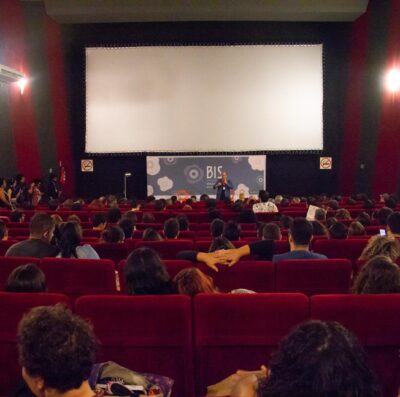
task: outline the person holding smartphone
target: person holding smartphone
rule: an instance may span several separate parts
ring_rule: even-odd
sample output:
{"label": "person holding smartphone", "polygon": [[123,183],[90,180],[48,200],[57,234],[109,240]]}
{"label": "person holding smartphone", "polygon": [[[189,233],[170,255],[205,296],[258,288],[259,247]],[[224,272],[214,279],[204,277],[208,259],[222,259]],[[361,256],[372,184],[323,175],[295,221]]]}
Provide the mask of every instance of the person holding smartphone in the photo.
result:
{"label": "person holding smartphone", "polygon": [[214,183],[213,189],[217,189],[216,199],[222,201],[227,200],[225,199],[230,198],[231,194],[231,190],[233,189],[233,185],[230,179],[228,179],[228,175],[226,171],[223,171],[221,175],[221,179],[220,177],[215,184]]}

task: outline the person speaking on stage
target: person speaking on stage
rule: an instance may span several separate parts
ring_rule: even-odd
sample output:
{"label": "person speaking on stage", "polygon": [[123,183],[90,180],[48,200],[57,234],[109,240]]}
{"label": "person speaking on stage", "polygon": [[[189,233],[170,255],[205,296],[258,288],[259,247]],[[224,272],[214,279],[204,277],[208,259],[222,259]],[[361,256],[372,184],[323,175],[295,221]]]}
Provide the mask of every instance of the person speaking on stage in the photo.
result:
{"label": "person speaking on stage", "polygon": [[230,197],[231,195],[231,191],[233,188],[232,180],[228,179],[228,175],[226,171],[223,171],[221,175],[221,179],[220,177],[215,184],[214,183],[213,189],[217,189],[216,199],[219,200],[223,201]]}

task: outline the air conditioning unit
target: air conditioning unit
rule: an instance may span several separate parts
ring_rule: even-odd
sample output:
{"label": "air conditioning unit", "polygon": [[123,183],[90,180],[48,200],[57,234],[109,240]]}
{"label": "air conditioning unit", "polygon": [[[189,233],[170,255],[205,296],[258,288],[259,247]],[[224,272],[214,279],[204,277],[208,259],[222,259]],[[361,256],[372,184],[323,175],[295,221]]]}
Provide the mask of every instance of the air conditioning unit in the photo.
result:
{"label": "air conditioning unit", "polygon": [[6,66],[0,64],[0,83],[6,84],[10,84],[14,82],[17,82],[25,77],[22,73],[16,70]]}

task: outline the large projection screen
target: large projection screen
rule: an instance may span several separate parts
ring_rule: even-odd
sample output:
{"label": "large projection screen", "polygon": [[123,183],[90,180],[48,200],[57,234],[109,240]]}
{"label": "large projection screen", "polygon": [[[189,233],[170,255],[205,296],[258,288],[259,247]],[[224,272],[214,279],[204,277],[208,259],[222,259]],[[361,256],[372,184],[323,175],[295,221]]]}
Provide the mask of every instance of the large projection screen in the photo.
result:
{"label": "large projection screen", "polygon": [[86,48],[86,153],[122,153],[147,152],[151,153],[208,152],[313,151],[323,149],[323,49],[321,44],[311,45],[245,45],[223,46],[154,46],[119,48]]}

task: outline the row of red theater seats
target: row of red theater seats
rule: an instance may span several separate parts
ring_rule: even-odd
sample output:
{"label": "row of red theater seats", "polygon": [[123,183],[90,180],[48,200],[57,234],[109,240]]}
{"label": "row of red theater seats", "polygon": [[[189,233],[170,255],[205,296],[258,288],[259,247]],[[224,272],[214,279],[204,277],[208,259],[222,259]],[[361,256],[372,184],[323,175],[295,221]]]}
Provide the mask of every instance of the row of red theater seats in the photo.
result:
{"label": "row of red theater seats", "polygon": [[[110,259],[117,263],[121,260],[126,259],[130,252],[137,248],[145,246],[153,249],[157,251],[162,259],[175,259],[178,253],[185,250],[197,250],[203,252],[207,252],[212,240],[183,240],[145,241],[132,239],[128,239],[123,243],[93,243],[91,244],[102,259]],[[339,258],[348,259],[354,262],[359,258],[369,240],[368,239],[351,239],[341,240],[319,239],[312,240],[312,249],[316,252],[323,254],[332,259]],[[275,241],[275,247],[274,254],[286,253],[290,248],[287,240]],[[10,240],[0,241],[0,255],[4,255],[9,247],[15,242]],[[232,243],[238,248],[251,242],[247,240],[240,240]]]}
{"label": "row of red theater seats", "polygon": [[[301,292],[309,296],[318,294],[349,293],[353,272],[358,271],[364,263],[360,262],[355,270],[349,260],[338,259],[340,260],[308,260],[286,261],[275,264],[269,261],[240,261],[234,267],[221,266],[219,272],[215,272],[201,262],[195,266],[214,279],[215,284],[221,292],[229,292],[234,289],[243,288],[259,292]],[[116,267],[111,260],[99,260],[48,258],[41,259],[30,258],[0,257],[0,290],[4,290],[7,278],[16,267],[28,263],[35,263],[40,267],[46,276],[46,281],[49,292],[67,294],[74,302],[79,296],[97,294],[116,294],[116,270],[118,275],[122,293],[126,292],[124,278],[125,261],[121,261]],[[164,262],[172,280],[181,269],[193,267],[193,263],[189,261],[173,260]]]}
{"label": "row of red theater seats", "polygon": [[[400,381],[400,314],[400,295],[367,295],[361,296],[341,295],[314,296],[309,298],[301,294],[260,294],[254,295],[200,294],[193,301],[185,296],[150,296],[138,297],[116,296],[88,296],[79,298],[73,310],[93,323],[95,333],[100,342],[98,361],[112,360],[122,365],[139,371],[157,373],[172,377],[175,381],[173,397],[190,397],[204,395],[205,386],[214,383],[235,372],[238,368],[255,369],[268,362],[271,352],[275,351],[282,338],[287,335],[294,326],[309,319],[340,322],[358,337],[365,349],[371,366],[376,372],[385,397],[396,397]],[[51,305],[60,302],[69,305],[69,299],[65,295],[53,294],[15,294],[2,292],[0,296],[0,315],[2,327],[0,333],[0,387],[3,395],[11,395],[11,389],[20,378],[21,371],[17,360],[16,337],[17,325],[22,315],[34,306]]]}

